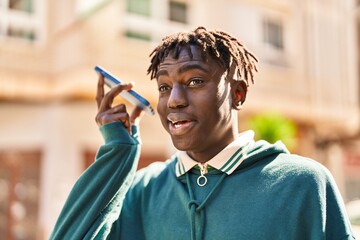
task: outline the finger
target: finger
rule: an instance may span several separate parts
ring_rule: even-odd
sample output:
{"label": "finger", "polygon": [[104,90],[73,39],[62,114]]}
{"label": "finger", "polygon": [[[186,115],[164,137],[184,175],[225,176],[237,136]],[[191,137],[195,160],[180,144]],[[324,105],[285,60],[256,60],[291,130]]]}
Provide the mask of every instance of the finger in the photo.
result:
{"label": "finger", "polygon": [[116,106],[115,106],[110,109],[106,110],[106,111],[101,113],[99,112],[96,117],[96,123],[100,126],[101,126],[108,123],[115,122],[121,122],[130,134],[131,134],[131,125],[129,115],[127,112],[125,104],[120,104]]}
{"label": "finger", "polygon": [[138,125],[141,119],[144,114],[144,110],[142,108],[138,107],[136,107],[133,111],[130,117],[130,123],[133,125]]}
{"label": "finger", "polygon": [[99,126],[106,125],[104,124],[115,122],[121,122],[128,130],[129,132],[130,127],[129,114],[126,112],[122,112],[113,114],[104,113],[98,114],[97,118],[96,116],[96,121],[98,125]]}
{"label": "finger", "polygon": [[100,74],[99,74],[97,87],[96,100],[98,108],[99,110],[101,103],[101,102],[104,96],[104,76]]}
{"label": "finger", "polygon": [[[120,104],[118,105],[113,107],[103,112],[98,112],[98,113],[95,118],[95,121],[99,124],[97,125],[102,125],[106,123],[109,123],[110,120],[108,120],[113,118],[110,116],[115,114],[122,113],[126,113],[128,116],[125,104]],[[118,119],[114,118],[114,121],[118,121],[121,119]]]}
{"label": "finger", "polygon": [[129,90],[134,86],[130,83],[126,83],[124,84],[120,84],[113,88],[107,93],[105,95],[100,103],[99,112],[103,112],[111,108],[113,102],[115,97],[116,96],[120,93],[125,90]]}
{"label": "finger", "polygon": [[122,104],[117,105],[106,111],[107,113],[112,114],[124,112],[127,112],[127,108],[125,104],[121,103]]}

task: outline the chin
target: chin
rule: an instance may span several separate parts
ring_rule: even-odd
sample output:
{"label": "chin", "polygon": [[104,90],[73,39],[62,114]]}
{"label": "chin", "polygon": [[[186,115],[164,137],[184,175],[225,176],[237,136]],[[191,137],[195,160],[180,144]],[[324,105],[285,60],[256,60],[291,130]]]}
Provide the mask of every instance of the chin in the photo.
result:
{"label": "chin", "polygon": [[175,148],[180,151],[186,151],[190,149],[191,149],[191,144],[188,139],[184,138],[186,139],[176,139],[172,138],[172,142]]}

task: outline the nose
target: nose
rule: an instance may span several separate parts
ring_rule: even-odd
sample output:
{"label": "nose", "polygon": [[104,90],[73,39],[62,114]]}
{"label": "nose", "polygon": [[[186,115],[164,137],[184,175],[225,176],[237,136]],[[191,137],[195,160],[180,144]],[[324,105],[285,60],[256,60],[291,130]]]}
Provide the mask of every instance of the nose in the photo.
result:
{"label": "nose", "polygon": [[168,107],[171,108],[175,109],[176,108],[180,108],[188,106],[188,103],[186,91],[186,87],[181,85],[174,85],[171,91],[168,101]]}

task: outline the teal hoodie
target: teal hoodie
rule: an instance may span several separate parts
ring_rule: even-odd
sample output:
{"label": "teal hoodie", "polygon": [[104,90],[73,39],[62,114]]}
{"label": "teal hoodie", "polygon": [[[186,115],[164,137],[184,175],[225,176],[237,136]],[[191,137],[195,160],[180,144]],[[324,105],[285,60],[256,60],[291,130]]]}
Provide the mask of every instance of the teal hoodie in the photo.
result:
{"label": "teal hoodie", "polygon": [[96,160],[82,175],[73,188],[61,212],[50,239],[152,239],[156,240],[205,239],[213,240],[226,239],[230,240],[247,239],[354,239],[341,197],[331,174],[321,165],[313,160],[290,154],[282,143],[270,144],[264,141],[259,141],[245,153],[247,157],[230,176],[211,168],[207,174],[208,183],[203,187],[196,185],[196,179],[200,175],[199,170],[195,168],[181,177],[176,177],[175,173],[176,155],[166,162],[158,162],[136,172],[140,149],[140,142],[136,126],[133,130],[131,137],[121,123],[109,123],[100,128],[106,143],[99,149]]}

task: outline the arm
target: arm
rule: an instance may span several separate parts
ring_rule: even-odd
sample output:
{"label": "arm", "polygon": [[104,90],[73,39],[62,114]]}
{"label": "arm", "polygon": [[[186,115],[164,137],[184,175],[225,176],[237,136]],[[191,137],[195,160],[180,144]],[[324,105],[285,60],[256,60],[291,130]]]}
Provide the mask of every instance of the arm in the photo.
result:
{"label": "arm", "polygon": [[134,178],[140,151],[138,134],[136,125],[139,121],[142,113],[141,109],[135,108],[131,115],[128,114],[124,104],[120,104],[116,106],[112,106],[114,97],[124,90],[128,90],[132,88],[132,84],[121,84],[104,94],[104,78],[100,74],[99,78],[96,97],[98,108],[98,113],[96,117],[96,121],[105,140],[105,144],[100,147],[95,161],[83,174],[78,180],[74,186],[66,202],[58,219],[50,239],[105,239],[109,232],[112,224],[118,217],[122,206],[122,202]]}
{"label": "arm", "polygon": [[[329,172],[328,177],[328,181],[326,187],[326,213],[327,217],[326,228],[326,239],[342,239],[340,240],[351,239],[356,239],[352,231],[352,227],[348,216],[346,210],[343,200],[333,177]],[[342,237],[338,238],[336,236]]]}
{"label": "arm", "polygon": [[50,239],[92,239],[97,238],[104,239],[109,232],[112,224],[118,217],[120,212],[123,200],[134,178],[140,151],[139,142],[136,136],[137,134],[136,127],[133,127],[133,134],[131,137],[121,123],[114,122],[105,125],[100,128],[105,140],[105,145],[101,146],[98,152],[96,160],[81,176],[74,186],[62,210]]}

